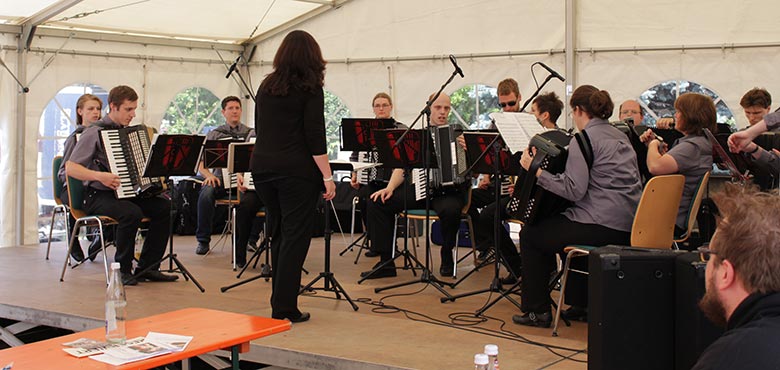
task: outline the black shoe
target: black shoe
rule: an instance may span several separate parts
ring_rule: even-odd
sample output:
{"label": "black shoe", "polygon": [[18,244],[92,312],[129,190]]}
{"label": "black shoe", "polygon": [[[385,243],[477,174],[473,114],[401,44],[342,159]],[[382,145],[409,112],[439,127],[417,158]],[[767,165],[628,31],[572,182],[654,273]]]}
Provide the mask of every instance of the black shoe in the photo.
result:
{"label": "black shoe", "polygon": [[246,264],[246,262],[242,262],[236,261],[236,267],[240,269],[244,267]]}
{"label": "black shoe", "polygon": [[85,258],[81,246],[78,241],[74,241],[74,244],[71,249],[70,254],[71,258],[78,263],[82,262]]}
{"label": "black shoe", "polygon": [[178,275],[172,275],[164,274],[157,270],[151,270],[140,274],[136,274],[135,277],[137,280],[142,281],[146,280],[154,282],[170,282],[178,280]]}
{"label": "black shoe", "polygon": [[196,254],[199,255],[204,255],[208,253],[210,248],[208,243],[198,242],[198,245],[196,249]]}
{"label": "black shoe", "polygon": [[363,272],[360,273],[361,278],[370,279],[376,279],[389,277],[393,277],[397,276],[397,273],[394,264],[389,267],[384,267],[376,271],[372,270]]}
{"label": "black shoe", "polygon": [[552,321],[552,315],[550,311],[542,313],[536,313],[532,312],[521,315],[512,315],[512,321],[516,324],[535,327],[539,327],[550,328]]}
{"label": "black shoe", "polygon": [[364,256],[367,257],[376,257],[380,256],[380,253],[376,251],[370,250],[366,252],[365,252]]}
{"label": "black shoe", "polygon": [[123,285],[128,286],[133,286],[138,285],[138,281],[134,275],[130,273],[122,272],[121,271],[121,276],[123,284]]}
{"label": "black shoe", "polygon": [[90,261],[94,261],[97,255],[102,249],[101,239],[100,238],[96,236],[92,241],[88,249],[88,254],[87,259],[88,257]]}
{"label": "black shoe", "polygon": [[517,283],[518,281],[518,279],[512,275],[510,274],[502,278],[500,278],[500,283],[503,285],[511,286]]}
{"label": "black shoe", "polygon": [[452,263],[447,263],[449,264],[444,264],[440,267],[439,272],[442,277],[452,277],[454,272]]}
{"label": "black shoe", "polygon": [[492,250],[490,249],[485,249],[487,250],[483,250],[479,251],[476,261],[478,265],[480,265],[484,264],[488,261],[489,261],[492,255]]}
{"label": "black shoe", "polygon": [[277,315],[272,316],[273,319],[287,320],[293,323],[298,323],[308,321],[310,318],[310,313],[306,312],[301,312],[299,315],[295,316],[285,315],[281,315],[277,316]]}
{"label": "black shoe", "polygon": [[561,316],[566,319],[573,321],[588,322],[587,315],[588,317],[587,308],[580,306],[571,306],[571,307],[561,312]]}

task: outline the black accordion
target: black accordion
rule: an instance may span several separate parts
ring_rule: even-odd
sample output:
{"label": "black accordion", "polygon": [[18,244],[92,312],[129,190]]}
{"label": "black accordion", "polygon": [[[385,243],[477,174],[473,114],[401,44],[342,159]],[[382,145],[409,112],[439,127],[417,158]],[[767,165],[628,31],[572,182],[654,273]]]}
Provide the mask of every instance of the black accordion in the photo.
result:
{"label": "black accordion", "polygon": [[521,169],[516,181],[514,190],[506,209],[507,213],[511,218],[519,220],[526,224],[532,224],[542,219],[562,212],[571,205],[570,201],[546,190],[537,185],[536,171],[540,168],[554,174],[564,172],[568,155],[568,147],[573,136],[564,130],[554,130],[535,135],[528,144],[537,149],[532,163],[528,171]]}
{"label": "black accordion", "polygon": [[115,191],[117,199],[122,199],[136,197],[146,198],[156,196],[163,191],[161,178],[148,178],[142,176],[146,165],[147,158],[150,153],[150,140],[146,125],[138,125],[116,129],[101,129],[100,134],[101,140],[108,159],[109,171],[120,177],[120,185]]}

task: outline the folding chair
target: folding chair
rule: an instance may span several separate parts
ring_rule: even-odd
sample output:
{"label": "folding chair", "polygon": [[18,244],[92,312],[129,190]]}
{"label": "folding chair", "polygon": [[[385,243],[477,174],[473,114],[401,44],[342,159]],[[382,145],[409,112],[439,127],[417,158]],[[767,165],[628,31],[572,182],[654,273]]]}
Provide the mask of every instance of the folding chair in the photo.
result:
{"label": "folding chair", "polygon": [[[631,234],[631,246],[642,248],[671,249],[673,243],[675,222],[682,194],[685,179],[683,175],[667,175],[653,177],[646,185],[635,214]],[[558,336],[557,330],[564,300],[567,279],[570,271],[588,275],[585,271],[575,270],[570,268],[572,258],[579,256],[586,256],[598,247],[577,245],[575,246],[567,246],[563,251],[567,253],[560,284],[560,293],[558,299],[553,328],[552,335]]]}
{"label": "folding chair", "polygon": [[709,170],[700,180],[696,188],[693,199],[689,207],[689,208],[686,220],[686,230],[682,235],[676,236],[673,241],[675,249],[679,249],[679,245],[687,240],[690,236],[694,228],[705,191],[707,187],[711,172]]}
{"label": "folding chair", "polygon": [[46,260],[49,260],[50,251],[51,247],[53,230],[56,215],[62,212],[66,220],[66,240],[69,240],[70,231],[67,225],[69,214],[69,209],[62,201],[60,197],[60,190],[62,189],[63,185],[58,176],[59,169],[63,160],[63,156],[57,156],[53,158],[52,167],[52,181],[53,197],[56,205],[52,211],[52,215],[46,253]]}

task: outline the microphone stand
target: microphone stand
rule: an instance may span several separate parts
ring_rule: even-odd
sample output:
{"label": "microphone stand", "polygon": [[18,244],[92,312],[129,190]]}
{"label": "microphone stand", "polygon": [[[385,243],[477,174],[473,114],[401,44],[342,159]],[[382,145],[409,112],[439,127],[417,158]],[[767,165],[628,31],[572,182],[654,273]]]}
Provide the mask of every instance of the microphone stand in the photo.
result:
{"label": "microphone stand", "polygon": [[454,284],[444,282],[435,277],[430,270],[430,260],[431,256],[430,247],[429,227],[426,226],[430,224],[430,202],[431,192],[428,175],[430,168],[430,157],[428,148],[430,133],[430,108],[433,102],[437,100],[443,90],[454,78],[459,73],[459,69],[456,68],[444,84],[440,88],[433,97],[429,100],[413,122],[401,136],[397,140],[395,146],[399,147],[408,133],[423,116],[426,118],[426,134],[422,141],[421,145],[423,152],[423,168],[424,172],[423,181],[428,194],[427,195],[425,201],[426,218],[425,237],[425,262],[419,279],[409,281],[375,289],[376,293],[389,289],[406,286],[417,283],[429,284],[439,291],[446,297],[451,298],[451,295],[442,287],[446,285],[452,288]]}
{"label": "microphone stand", "polygon": [[[256,98],[252,90],[249,86],[246,81],[243,77],[238,68],[238,63],[240,59],[244,56],[240,53],[239,56],[233,64],[228,68],[228,72],[225,79],[230,78],[234,71],[235,71],[238,76],[240,81],[239,88],[243,86],[246,90],[248,94],[246,95],[249,97],[256,103]],[[227,68],[227,64],[222,57],[217,49],[217,54]]]}
{"label": "microphone stand", "polygon": [[533,100],[540,92],[545,85],[554,77],[551,73],[548,76],[532,95],[523,105],[520,109],[519,112],[524,112],[525,109]]}

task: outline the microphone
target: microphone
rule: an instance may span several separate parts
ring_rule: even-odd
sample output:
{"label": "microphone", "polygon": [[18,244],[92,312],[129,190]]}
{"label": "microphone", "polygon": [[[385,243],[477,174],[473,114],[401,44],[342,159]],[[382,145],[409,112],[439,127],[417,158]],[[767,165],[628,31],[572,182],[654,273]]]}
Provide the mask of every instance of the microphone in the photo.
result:
{"label": "microphone", "polygon": [[231,66],[230,66],[225,78],[229,78],[231,74],[235,71],[237,67],[237,63],[238,63],[241,57],[241,55],[239,55]]}
{"label": "microphone", "polygon": [[455,72],[460,75],[461,78],[464,78],[464,76],[463,72],[456,62],[456,59],[454,55],[450,54],[449,56],[449,60],[450,60],[455,69]]}
{"label": "microphone", "polygon": [[565,78],[545,64],[541,62],[537,62],[537,64],[538,64],[548,71],[552,76],[558,79],[563,82],[565,82]]}

